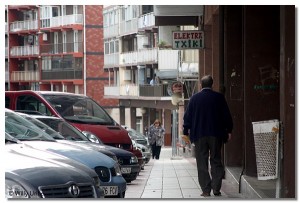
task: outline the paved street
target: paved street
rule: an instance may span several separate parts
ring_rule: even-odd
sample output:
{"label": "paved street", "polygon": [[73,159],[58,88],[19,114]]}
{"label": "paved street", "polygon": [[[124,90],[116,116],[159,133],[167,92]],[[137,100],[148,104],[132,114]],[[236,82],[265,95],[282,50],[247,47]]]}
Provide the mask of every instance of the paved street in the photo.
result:
{"label": "paved street", "polygon": [[[126,193],[125,198],[204,198],[200,196],[202,192],[199,185],[197,177],[197,170],[195,160],[194,158],[171,159],[172,155],[172,149],[173,148],[169,147],[162,148],[160,160],[155,160],[151,159],[149,163],[145,166],[145,170],[142,170],[136,180],[131,183],[127,185],[127,189]],[[223,180],[222,191],[221,189],[222,197],[215,197],[213,194],[210,198],[218,199],[229,198],[243,198],[238,192],[238,187],[226,180]]]}

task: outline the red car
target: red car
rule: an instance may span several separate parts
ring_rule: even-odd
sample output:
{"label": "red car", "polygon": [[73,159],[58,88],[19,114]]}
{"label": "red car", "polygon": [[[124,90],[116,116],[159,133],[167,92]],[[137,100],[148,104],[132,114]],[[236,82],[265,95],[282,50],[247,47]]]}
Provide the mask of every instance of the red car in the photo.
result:
{"label": "red car", "polygon": [[127,131],[116,122],[113,119],[102,107],[91,98],[83,95],[63,92],[47,91],[37,91],[26,90],[22,91],[5,91],[5,107],[13,110],[30,114],[38,114],[58,117],[62,118],[77,128],[81,131],[87,131],[92,133],[99,137],[105,144],[115,147],[118,147],[132,152],[140,159],[142,159],[142,155],[135,150],[133,148],[132,142]]}

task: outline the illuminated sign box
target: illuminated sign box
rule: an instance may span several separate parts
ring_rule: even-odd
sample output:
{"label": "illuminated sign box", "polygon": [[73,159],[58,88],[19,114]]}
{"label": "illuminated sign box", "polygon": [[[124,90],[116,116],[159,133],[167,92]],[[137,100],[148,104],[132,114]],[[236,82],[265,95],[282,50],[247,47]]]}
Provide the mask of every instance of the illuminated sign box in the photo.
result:
{"label": "illuminated sign box", "polygon": [[173,41],[173,49],[200,49],[204,48],[204,32],[199,30],[189,30],[187,31],[173,31],[172,35]]}

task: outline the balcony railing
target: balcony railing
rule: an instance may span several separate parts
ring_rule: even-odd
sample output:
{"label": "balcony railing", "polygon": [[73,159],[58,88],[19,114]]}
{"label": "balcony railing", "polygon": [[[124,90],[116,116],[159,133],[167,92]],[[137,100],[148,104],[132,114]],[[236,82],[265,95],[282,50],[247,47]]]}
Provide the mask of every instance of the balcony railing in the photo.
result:
{"label": "balcony railing", "polygon": [[83,72],[82,70],[68,69],[61,69],[55,70],[56,69],[52,70],[42,70],[42,77],[41,75],[42,80],[50,80],[67,79],[82,79],[83,77]]}
{"label": "balcony railing", "polygon": [[78,24],[83,24],[83,14],[74,14],[70,15],[67,15],[54,17],[49,19],[41,19],[42,22],[41,25],[42,28],[52,27],[56,27],[69,25]]}
{"label": "balcony railing", "polygon": [[104,28],[104,38],[108,38],[115,37],[119,35],[119,25],[117,24],[113,25],[112,25]]}
{"label": "balcony railing", "polygon": [[5,47],[5,56],[7,59],[8,55],[8,47]]}
{"label": "balcony railing", "polygon": [[5,33],[7,34],[8,29],[8,25],[6,21],[5,23]]}
{"label": "balcony railing", "polygon": [[44,44],[40,46],[41,52],[41,54],[51,54],[68,53],[74,53],[83,52],[83,43],[81,42],[76,42],[74,43],[67,43],[49,44]]}
{"label": "balcony railing", "polygon": [[[157,62],[157,53],[158,49],[156,48],[150,48],[148,49],[142,49],[138,51],[124,53],[120,54],[120,65],[124,65],[141,63],[152,62]],[[167,59],[169,58],[164,58]]]}
{"label": "balcony railing", "polygon": [[155,26],[155,18],[153,12],[145,14],[140,17],[139,16],[138,23],[138,29],[143,29]]}
{"label": "balcony railing", "polygon": [[124,85],[120,85],[120,96],[138,96],[139,94],[139,89],[138,85],[132,84],[128,84]]}
{"label": "balcony railing", "polygon": [[160,85],[140,85],[139,88],[139,96],[152,97],[170,97],[167,90],[168,88],[168,84],[162,84]]}
{"label": "balcony railing", "polygon": [[40,80],[39,73],[38,71],[13,71],[11,75],[11,80],[12,82],[21,81],[38,81]]}
{"label": "balcony railing", "polygon": [[142,49],[138,51],[137,55],[138,63],[149,62],[157,62],[157,53],[158,49],[156,48],[151,48],[147,49]]}
{"label": "balcony railing", "polygon": [[10,31],[13,32],[28,30],[37,30],[38,28],[38,21],[36,20],[29,20],[25,21],[17,21],[10,23]]}
{"label": "balcony railing", "polygon": [[179,60],[179,50],[160,49],[159,49],[158,54],[158,66],[160,70],[164,70],[165,69],[169,70],[172,69],[176,69],[178,68]]}
{"label": "balcony railing", "polygon": [[119,65],[119,53],[115,53],[113,54],[108,54],[104,55],[104,67],[114,67]]}
{"label": "balcony railing", "polygon": [[127,34],[137,33],[138,29],[138,19],[136,18],[126,21],[124,21],[120,23],[120,36],[129,35]]}
{"label": "balcony railing", "polygon": [[153,85],[144,85],[126,84],[128,85],[112,86],[105,86],[104,89],[104,95],[109,96],[121,96],[119,97],[125,96],[142,97],[171,97],[168,93],[168,84]]}
{"label": "balcony railing", "polygon": [[104,95],[115,96],[119,96],[120,94],[120,87],[118,86],[105,86],[104,89]]}
{"label": "balcony railing", "polygon": [[37,45],[34,45],[30,46],[16,46],[11,48],[10,53],[11,56],[25,56],[38,55],[39,53],[39,47]]}

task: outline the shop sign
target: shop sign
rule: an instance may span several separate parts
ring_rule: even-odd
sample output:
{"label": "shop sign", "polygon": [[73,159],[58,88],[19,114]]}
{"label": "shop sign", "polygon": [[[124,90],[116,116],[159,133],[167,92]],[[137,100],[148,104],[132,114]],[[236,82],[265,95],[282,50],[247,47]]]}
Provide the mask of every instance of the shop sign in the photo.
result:
{"label": "shop sign", "polygon": [[173,49],[200,49],[204,48],[204,32],[199,30],[189,30],[187,31],[173,31],[172,35],[173,41]]}

